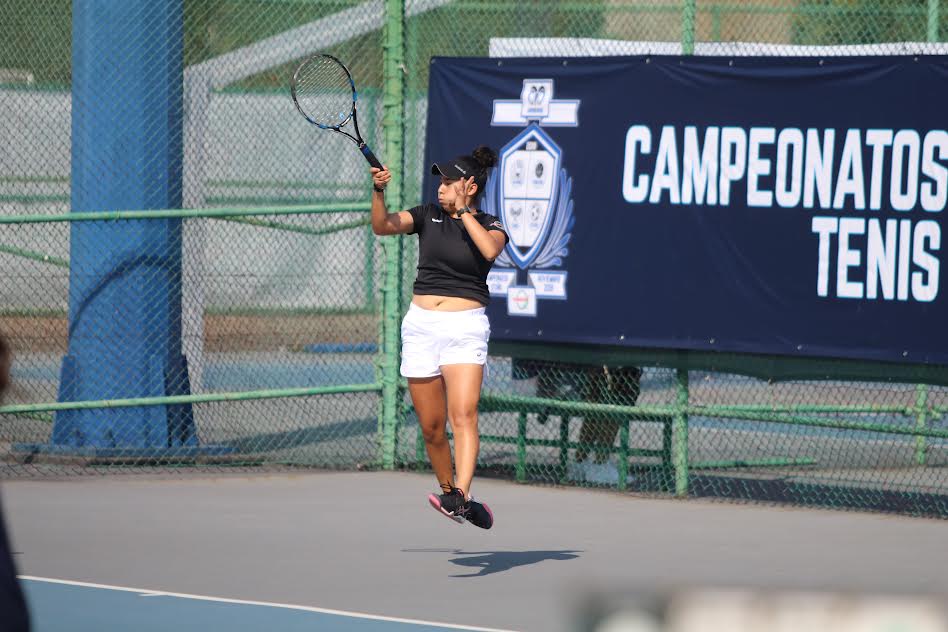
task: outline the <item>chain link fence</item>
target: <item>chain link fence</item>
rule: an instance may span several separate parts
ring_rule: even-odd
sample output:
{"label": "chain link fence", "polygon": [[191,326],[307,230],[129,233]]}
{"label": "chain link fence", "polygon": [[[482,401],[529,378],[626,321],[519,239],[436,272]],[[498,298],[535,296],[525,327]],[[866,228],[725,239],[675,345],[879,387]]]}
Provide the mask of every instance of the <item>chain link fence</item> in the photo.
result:
{"label": "chain link fence", "polygon": [[[142,0],[123,3],[13,0],[0,6],[0,272],[0,328],[14,347],[14,385],[0,411],[0,470],[5,476],[163,469],[173,466],[427,467],[415,417],[394,373],[398,317],[407,305],[414,276],[415,240],[377,240],[368,228],[368,176],[363,159],[346,138],[313,129],[295,113],[286,87],[294,66],[311,52],[328,51],[347,62],[359,87],[361,130],[400,183],[394,198],[407,208],[421,199],[429,58],[433,56],[560,56],[634,54],[792,55],[945,53],[948,7],[937,0],[749,0],[744,2],[587,0],[457,1]],[[925,382],[765,380],[735,363],[717,372],[649,357],[550,347],[540,354],[509,346],[494,348],[482,403],[482,471],[523,481],[614,487],[648,493],[772,500],[932,515],[947,514],[945,388]]]}
{"label": "chain link fence", "polygon": [[[352,62],[353,72],[365,82],[361,106],[362,129],[371,143],[381,139],[382,5],[345,2],[52,2],[9,2],[0,7],[0,118],[5,149],[0,156],[0,214],[5,216],[0,241],[0,327],[14,348],[13,382],[0,423],[0,450],[7,475],[193,465],[299,465],[349,468],[377,462],[379,294],[382,281],[381,252],[368,224],[367,175],[362,158],[339,136],[317,132],[296,114],[287,93],[288,77],[301,58],[328,47]],[[143,102],[161,113],[154,116],[133,106]],[[169,130],[168,117],[176,121],[180,136]],[[69,407],[75,401],[88,402],[88,408]]]}

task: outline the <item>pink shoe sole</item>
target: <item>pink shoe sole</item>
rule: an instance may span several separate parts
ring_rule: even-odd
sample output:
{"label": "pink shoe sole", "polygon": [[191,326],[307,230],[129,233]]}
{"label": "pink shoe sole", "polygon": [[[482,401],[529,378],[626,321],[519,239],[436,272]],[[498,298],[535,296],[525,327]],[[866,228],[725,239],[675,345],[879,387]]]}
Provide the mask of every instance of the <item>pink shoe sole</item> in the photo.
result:
{"label": "pink shoe sole", "polygon": [[428,498],[429,502],[433,508],[446,517],[459,524],[464,523],[464,518],[449,513],[442,508],[439,497],[431,493]]}

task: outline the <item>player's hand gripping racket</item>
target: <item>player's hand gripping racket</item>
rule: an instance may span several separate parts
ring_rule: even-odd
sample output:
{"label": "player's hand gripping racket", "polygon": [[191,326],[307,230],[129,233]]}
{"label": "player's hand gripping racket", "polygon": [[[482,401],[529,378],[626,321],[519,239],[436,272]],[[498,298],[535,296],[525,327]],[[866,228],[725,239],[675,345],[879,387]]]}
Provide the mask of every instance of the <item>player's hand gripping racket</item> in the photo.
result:
{"label": "player's hand gripping racket", "polygon": [[[374,167],[381,169],[382,165],[363,140],[358,128],[356,107],[357,95],[355,85],[350,72],[340,60],[328,54],[318,54],[306,59],[296,70],[291,81],[291,93],[296,108],[306,120],[322,129],[327,129],[343,134],[355,142],[369,163]],[[355,136],[342,129],[351,119]]]}

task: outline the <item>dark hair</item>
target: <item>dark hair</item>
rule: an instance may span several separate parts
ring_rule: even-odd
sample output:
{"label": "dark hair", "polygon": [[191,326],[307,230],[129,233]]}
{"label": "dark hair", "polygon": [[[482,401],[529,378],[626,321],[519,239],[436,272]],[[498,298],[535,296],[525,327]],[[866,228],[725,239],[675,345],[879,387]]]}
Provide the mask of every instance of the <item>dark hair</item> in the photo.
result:
{"label": "dark hair", "polygon": [[481,166],[482,169],[487,170],[496,165],[498,161],[497,153],[491,148],[485,145],[482,145],[477,147],[472,151],[471,156],[476,163]]}
{"label": "dark hair", "polygon": [[498,161],[498,155],[493,149],[485,145],[480,145],[471,152],[470,159],[476,166],[477,172],[475,176],[475,182],[478,186],[477,197],[482,193],[486,185],[490,169],[494,167]]}

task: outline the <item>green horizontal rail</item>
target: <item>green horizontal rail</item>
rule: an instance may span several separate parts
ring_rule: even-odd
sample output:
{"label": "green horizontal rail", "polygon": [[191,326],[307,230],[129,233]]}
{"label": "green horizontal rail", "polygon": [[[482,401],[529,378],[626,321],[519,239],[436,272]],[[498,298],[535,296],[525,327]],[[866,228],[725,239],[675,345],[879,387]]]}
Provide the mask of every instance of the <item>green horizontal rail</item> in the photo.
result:
{"label": "green horizontal rail", "polygon": [[43,203],[47,204],[54,203],[68,203],[70,199],[70,195],[56,194],[0,194],[0,202],[5,203],[28,204],[36,204]]}
{"label": "green horizontal rail", "polygon": [[[485,394],[482,398],[481,410],[497,412],[503,411],[518,412],[526,408],[536,411],[544,409],[575,413],[593,413],[637,419],[643,421],[665,421],[655,417],[666,417],[678,414],[716,418],[853,430],[889,434],[938,438],[948,438],[948,430],[902,427],[886,424],[870,423],[760,411],[744,411],[727,407],[708,407],[692,405],[683,408],[672,405],[633,406],[577,402],[564,402],[553,399]],[[913,411],[905,417],[913,416],[915,408],[900,408],[899,411]]]}
{"label": "green horizontal rail", "polygon": [[16,413],[12,415],[14,416],[48,423],[53,423],[54,419],[54,415],[47,413]]}
{"label": "green horizontal rail", "polygon": [[[818,6],[814,5],[803,6],[795,5],[779,7],[734,3],[708,4],[703,2],[697,6],[697,11],[703,13],[716,12],[813,16],[842,16],[840,17],[893,15],[900,16],[927,15],[928,11],[926,6],[908,7],[894,7],[874,10],[856,6],[849,7],[837,5]],[[612,3],[606,6],[599,2],[565,2],[554,5],[557,12],[578,12],[603,11],[611,14],[620,13],[653,13],[680,14],[684,10],[680,4],[650,4]],[[523,3],[481,1],[479,2],[466,2],[458,8],[466,10],[491,11],[510,13],[523,12],[524,8]]]}
{"label": "green horizontal rail", "polygon": [[[256,207],[289,206],[296,205],[310,201],[314,198],[322,198],[327,196],[299,195],[289,196],[258,195],[207,195],[204,202],[213,207],[236,206]],[[340,200],[337,204],[365,204],[360,200],[366,197],[364,191],[357,196],[347,196],[347,200]],[[332,206],[333,203],[321,203]]]}
{"label": "green horizontal rail", "polygon": [[891,414],[914,415],[918,413],[918,408],[911,405],[828,405],[814,404],[810,405],[804,404],[788,406],[762,405],[753,404],[743,405],[712,405],[705,407],[710,410],[714,410],[716,415],[723,415],[735,412],[755,413],[762,412],[800,414],[811,413],[881,414],[886,413]]}
{"label": "green horizontal rail", "polygon": [[[669,406],[634,406],[610,404],[564,401],[554,399],[512,395],[502,395],[491,393],[485,393],[481,399],[481,410],[492,412],[499,412],[503,411],[518,412],[527,407],[535,411],[544,409],[575,413],[589,413],[593,412],[610,415],[629,417],[650,421],[648,417],[672,415],[675,409]],[[652,419],[651,421],[662,421]]]}
{"label": "green horizontal rail", "polygon": [[268,317],[292,317],[345,316],[376,314],[376,310],[363,307],[337,307],[307,308],[303,307],[289,308],[219,307],[208,307],[205,311],[205,315],[222,316],[245,316]]}
{"label": "green horizontal rail", "polygon": [[[580,448],[588,450],[599,450],[603,448],[602,444],[585,443],[570,441],[565,442],[557,439],[523,438],[512,435],[480,435],[480,441],[486,443],[498,443],[515,444],[522,443],[523,445],[562,448]],[[663,456],[664,451],[660,449],[643,449],[631,448],[626,450],[627,454],[631,456],[659,457]],[[447,436],[453,439],[453,433],[448,432]],[[617,448],[611,448],[612,453],[618,452]]]}
{"label": "green horizontal rail", "polygon": [[724,417],[731,419],[783,424],[853,430],[885,434],[892,434],[910,436],[921,436],[935,438],[948,438],[948,430],[930,429],[923,429],[912,426],[903,427],[884,424],[867,423],[814,417],[794,416],[779,414],[755,413],[744,413],[737,411],[731,411],[724,414],[710,414],[708,410],[698,407],[689,407],[685,413],[689,415],[712,417]]}
{"label": "green horizontal rail", "polygon": [[68,184],[70,180],[69,176],[41,175],[29,175],[21,176],[5,175],[0,175],[0,184]]}
{"label": "green horizontal rail", "polygon": [[[345,223],[319,228],[314,228],[283,223],[229,216],[223,217],[216,216],[211,219],[238,223],[313,236],[318,236],[340,232],[370,225],[371,221],[367,218]],[[44,263],[66,268],[70,265],[68,261],[55,256],[20,248],[0,244],[0,252]]]}
{"label": "green horizontal rail", "polygon": [[67,312],[65,309],[46,308],[37,308],[33,309],[27,308],[8,308],[6,309],[0,309],[0,317],[13,318],[31,317],[32,318],[67,318]]}
{"label": "green horizontal rail", "polygon": [[[514,396],[485,393],[482,400],[482,408],[487,411],[509,410],[513,412],[519,411],[521,407],[529,407],[533,409],[554,409],[559,411],[579,413],[592,412],[614,415],[630,416],[636,418],[670,414],[673,409],[668,406],[631,406],[627,405],[578,402],[569,402],[558,400],[525,396]],[[788,414],[820,413],[863,414],[896,414],[913,417],[919,413],[919,407],[908,405],[843,405],[807,404],[784,406],[750,404],[745,405],[691,405],[690,414],[717,417],[724,417],[736,413],[765,413]],[[940,416],[948,411],[947,406],[928,406],[926,412]]]}
{"label": "green horizontal rail", "polygon": [[783,458],[760,459],[738,459],[715,461],[706,461],[689,463],[689,469],[724,469],[748,467],[802,466],[815,465],[817,461],[811,458],[795,458],[789,457]]}
{"label": "green horizontal rail", "polygon": [[[347,188],[356,189],[360,185],[351,181],[341,182],[329,182],[319,183],[301,180],[277,180],[225,179],[211,179],[207,181],[207,186],[212,187],[241,188],[291,188],[311,190],[330,190]],[[42,175],[8,176],[0,175],[0,184],[31,184],[35,185],[50,184],[68,185],[70,181],[70,176],[48,176]],[[364,92],[360,90],[360,98]],[[366,182],[370,182],[367,177]]]}
{"label": "green horizontal rail", "polygon": [[370,225],[371,221],[369,218],[354,221],[320,228],[314,228],[283,223],[245,218],[223,217],[219,217],[218,220],[238,223],[290,232],[315,236],[325,235]]}
{"label": "green horizontal rail", "polygon": [[[351,181],[341,182],[325,182],[321,183],[299,180],[284,180],[216,179],[211,179],[206,182],[209,187],[247,188],[276,188],[321,189],[330,190],[347,188],[352,189],[359,188],[360,183]],[[372,182],[367,174],[364,185],[368,186]],[[361,101],[364,94],[360,89],[359,96]]]}
{"label": "green horizontal rail", "polygon": [[71,402],[62,402],[0,406],[0,414],[16,414],[52,411],[102,409],[221,402],[259,400],[381,391],[381,385],[376,383],[319,387],[309,387],[206,394],[136,398]]}
{"label": "green horizontal rail", "polygon": [[335,204],[276,206],[267,208],[241,207],[201,209],[109,211],[89,212],[74,212],[51,215],[0,215],[0,224],[15,224],[92,221],[141,220],[179,218],[208,218],[260,216],[323,214],[346,212],[369,212],[372,207],[366,202],[346,202]]}
{"label": "green horizontal rail", "polygon": [[69,262],[61,258],[35,251],[0,244],[0,253],[4,253],[44,263],[67,268],[69,267]]}
{"label": "green horizontal rail", "polygon": [[[294,317],[306,317],[375,315],[379,312],[372,308],[358,307],[346,308],[342,307],[336,308],[329,307],[323,308],[258,308],[248,307],[244,308],[218,307],[212,307],[205,308],[205,314],[211,316],[246,316],[279,318]],[[0,309],[0,317],[13,318],[25,317],[66,318],[68,314],[65,309],[59,309],[37,308],[38,309]]]}
{"label": "green horizontal rail", "polygon": [[850,17],[897,16],[927,16],[927,8],[906,6],[898,7],[888,7],[884,9],[874,9],[856,6],[825,5],[787,6],[765,6],[735,3],[709,4],[702,3],[698,7],[698,11],[707,13],[711,12],[774,15],[796,15],[810,17],[814,16],[827,17]]}
{"label": "green horizontal rail", "polygon": [[[300,196],[290,196],[278,197],[274,196],[226,195],[211,195],[204,198],[208,204],[223,206],[236,205],[252,207],[285,206],[296,204],[300,202]],[[0,202],[5,203],[28,204],[68,204],[70,200],[69,194],[8,194],[0,193]],[[340,202],[340,204],[347,203],[360,203],[352,200],[348,202]]]}

